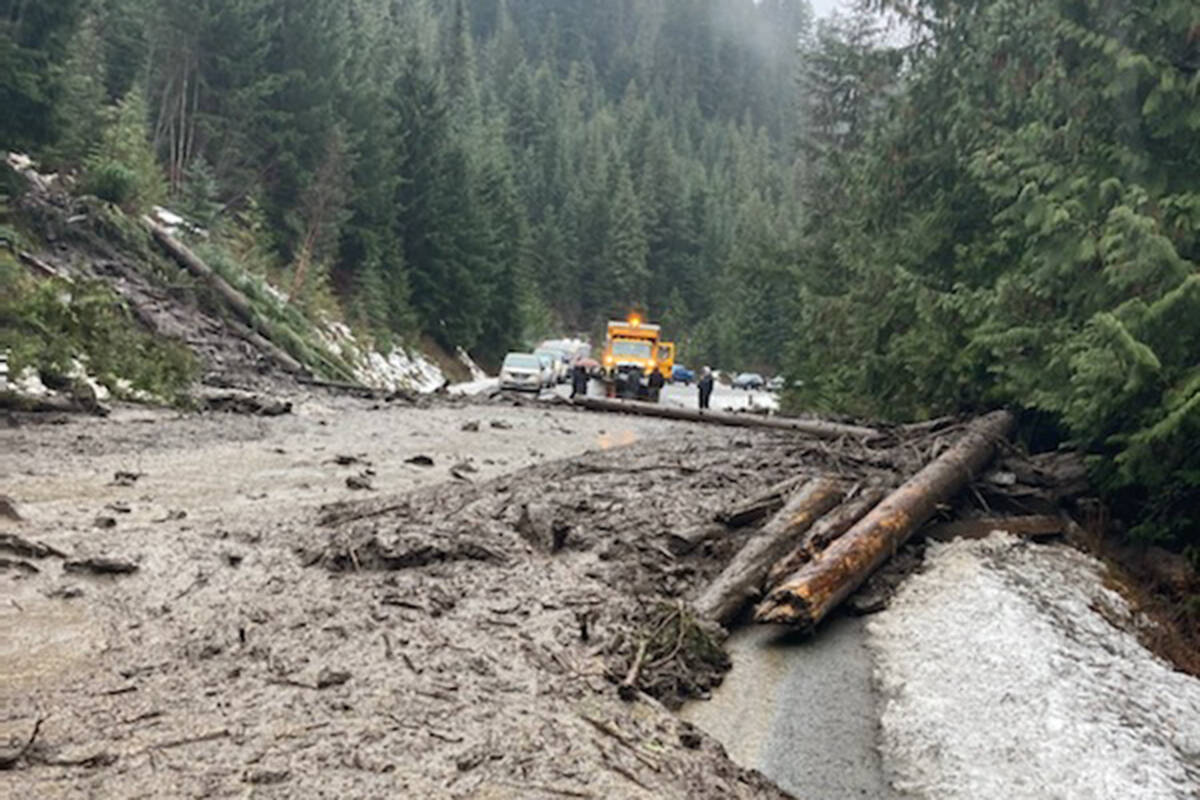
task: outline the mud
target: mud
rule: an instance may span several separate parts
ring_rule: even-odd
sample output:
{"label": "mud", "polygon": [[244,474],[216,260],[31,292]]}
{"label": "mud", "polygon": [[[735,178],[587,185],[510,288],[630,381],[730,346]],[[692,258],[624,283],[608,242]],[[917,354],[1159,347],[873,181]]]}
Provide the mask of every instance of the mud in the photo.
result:
{"label": "mud", "polygon": [[[693,659],[692,630],[679,617],[662,625],[661,645],[634,681],[631,703],[617,696],[647,625],[713,575],[741,540],[735,536],[678,559],[659,541],[665,529],[707,520],[732,501],[825,458],[800,439],[502,404],[442,403],[423,408],[296,393],[290,415],[271,417],[119,409],[110,419],[0,429],[0,487],[17,502],[25,521],[0,521],[0,529],[62,550],[71,560],[112,559],[137,565],[136,573],[111,575],[65,572],[61,557],[29,558],[39,571],[0,571],[0,741],[19,746],[42,718],[35,741],[4,780],[16,797],[219,797],[784,797],[783,792],[728,759],[719,746],[668,712],[683,695],[706,692],[722,670]],[[529,508],[552,508],[550,543],[517,529]],[[367,475],[373,490],[349,490],[350,475]],[[92,525],[100,514],[116,521],[110,528]]]}

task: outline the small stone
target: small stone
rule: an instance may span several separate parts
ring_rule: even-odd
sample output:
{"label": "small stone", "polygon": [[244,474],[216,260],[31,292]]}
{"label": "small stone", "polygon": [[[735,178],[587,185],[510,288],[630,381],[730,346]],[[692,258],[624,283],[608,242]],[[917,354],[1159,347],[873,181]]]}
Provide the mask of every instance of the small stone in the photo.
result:
{"label": "small stone", "polygon": [[342,670],[336,670],[326,667],[318,674],[316,686],[317,689],[324,689],[342,685],[348,682],[352,676],[350,672]]}

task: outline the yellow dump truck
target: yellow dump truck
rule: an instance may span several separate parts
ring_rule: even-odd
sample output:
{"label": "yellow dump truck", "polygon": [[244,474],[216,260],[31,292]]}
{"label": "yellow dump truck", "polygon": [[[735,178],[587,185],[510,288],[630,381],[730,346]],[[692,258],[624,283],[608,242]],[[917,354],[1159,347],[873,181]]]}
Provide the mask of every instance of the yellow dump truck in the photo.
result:
{"label": "yellow dump truck", "polygon": [[[626,320],[608,322],[606,341],[602,359],[603,379],[607,396],[658,401],[660,387],[670,379],[674,363],[675,344],[661,340],[661,326],[646,323],[638,315],[632,315]],[[654,373],[658,373],[662,380],[653,379]]]}

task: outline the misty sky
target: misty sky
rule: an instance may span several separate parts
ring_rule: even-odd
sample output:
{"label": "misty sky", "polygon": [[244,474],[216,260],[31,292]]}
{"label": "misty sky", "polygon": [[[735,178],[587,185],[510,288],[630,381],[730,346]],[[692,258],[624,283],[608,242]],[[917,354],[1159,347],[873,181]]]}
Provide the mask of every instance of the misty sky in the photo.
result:
{"label": "misty sky", "polygon": [[851,0],[810,0],[812,6],[817,16],[820,17],[828,15],[831,11],[849,6]]}

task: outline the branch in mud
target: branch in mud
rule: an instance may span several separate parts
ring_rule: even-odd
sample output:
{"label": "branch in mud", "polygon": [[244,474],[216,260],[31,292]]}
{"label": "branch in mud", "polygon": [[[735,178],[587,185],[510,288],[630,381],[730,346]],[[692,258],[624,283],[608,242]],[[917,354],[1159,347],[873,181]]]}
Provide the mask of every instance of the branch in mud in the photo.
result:
{"label": "branch in mud", "polygon": [[[723,632],[699,616],[683,602],[657,603],[642,617],[609,624],[610,635],[609,674],[618,685],[618,693],[623,699],[632,700],[643,692],[671,708],[678,708],[685,699],[706,696],[719,682],[732,664],[722,647]],[[625,676],[618,682],[617,675]]]}

